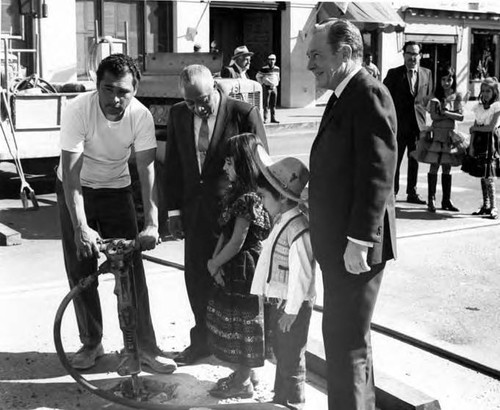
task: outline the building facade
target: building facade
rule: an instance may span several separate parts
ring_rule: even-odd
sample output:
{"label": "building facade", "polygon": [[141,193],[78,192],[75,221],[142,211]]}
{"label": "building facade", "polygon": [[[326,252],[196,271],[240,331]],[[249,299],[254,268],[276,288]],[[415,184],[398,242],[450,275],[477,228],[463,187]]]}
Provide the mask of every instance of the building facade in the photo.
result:
{"label": "building facade", "polygon": [[466,3],[458,8],[453,1],[449,7],[425,8],[418,5],[396,5],[388,2],[371,3],[361,2],[264,1],[136,0],[37,0],[30,2],[15,0],[1,0],[1,34],[11,36],[11,49],[27,49],[32,51],[19,54],[19,59],[28,72],[36,72],[49,82],[70,82],[89,79],[105,48],[112,42],[112,51],[123,51],[126,43],[126,52],[145,63],[147,54],[158,52],[193,52],[194,43],[200,44],[202,52],[217,50],[223,54],[223,63],[228,64],[235,47],[245,44],[254,53],[250,75],[261,67],[270,53],[277,54],[277,65],[281,67],[280,102],[281,107],[303,107],[315,104],[325,99],[322,90],[316,90],[313,77],[307,70],[306,54],[309,35],[314,24],[330,18],[346,18],[354,22],[361,30],[366,51],[371,53],[384,78],[388,70],[403,63],[402,48],[405,41],[412,40],[423,43],[423,64],[435,72],[439,64],[450,64],[456,69],[459,89],[475,97],[482,77],[500,74],[500,54],[497,49],[500,35],[499,14],[478,3]]}

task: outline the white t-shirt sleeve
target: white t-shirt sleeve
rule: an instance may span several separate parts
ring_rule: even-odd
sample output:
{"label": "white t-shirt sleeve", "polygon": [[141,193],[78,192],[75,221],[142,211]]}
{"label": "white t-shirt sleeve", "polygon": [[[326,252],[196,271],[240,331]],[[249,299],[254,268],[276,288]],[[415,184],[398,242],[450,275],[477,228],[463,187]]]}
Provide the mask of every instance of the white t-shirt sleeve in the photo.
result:
{"label": "white t-shirt sleeve", "polygon": [[65,151],[79,153],[83,152],[86,134],[85,125],[83,120],[84,112],[84,108],[79,104],[70,104],[64,111],[61,121],[60,140],[60,148]]}
{"label": "white t-shirt sleeve", "polygon": [[145,107],[138,116],[138,120],[135,124],[135,130],[134,150],[138,152],[156,148],[157,144],[155,134],[155,129],[153,117],[149,110]]}

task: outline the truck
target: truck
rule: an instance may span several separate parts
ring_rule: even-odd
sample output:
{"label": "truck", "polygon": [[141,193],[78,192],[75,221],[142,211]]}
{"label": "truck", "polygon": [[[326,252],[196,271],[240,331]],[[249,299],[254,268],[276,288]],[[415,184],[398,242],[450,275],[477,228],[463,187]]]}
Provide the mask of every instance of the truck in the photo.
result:
{"label": "truck", "polygon": [[[59,134],[62,115],[68,102],[82,92],[86,92],[96,88],[88,82],[79,83],[80,87],[61,84],[52,85],[33,75],[20,82],[23,87],[14,87],[13,91],[2,89],[8,103],[15,134],[19,158],[29,165],[31,160],[57,158],[60,152],[59,145]],[[161,157],[166,139],[166,129],[170,107],[183,99],[178,86],[178,76],[183,67],[190,64],[204,64],[216,75],[222,67],[222,55],[212,53],[153,53],[146,55],[143,75],[136,96],[152,113],[155,123],[156,135],[159,145],[158,153]],[[223,79],[217,76],[215,80],[221,90],[232,97],[249,102],[262,110],[262,87],[257,81],[242,79]],[[13,137],[0,137],[0,161],[11,161],[12,157],[7,144],[9,139],[12,147]],[[9,128],[4,122],[9,120],[4,108],[1,119],[4,123],[4,130]],[[70,88],[73,92],[64,92]]]}

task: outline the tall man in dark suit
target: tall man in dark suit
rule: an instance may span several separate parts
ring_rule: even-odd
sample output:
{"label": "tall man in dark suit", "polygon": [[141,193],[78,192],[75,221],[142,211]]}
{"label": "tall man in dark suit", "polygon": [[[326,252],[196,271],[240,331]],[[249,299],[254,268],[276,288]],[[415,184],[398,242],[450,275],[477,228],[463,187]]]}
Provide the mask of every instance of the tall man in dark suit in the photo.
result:
{"label": "tall man in dark suit", "polygon": [[208,298],[213,281],[207,269],[207,262],[212,255],[217,240],[219,211],[218,203],[226,175],[223,170],[226,144],[230,137],[245,132],[250,132],[257,135],[268,148],[264,127],[257,108],[247,103],[227,97],[219,91],[215,84],[209,69],[201,65],[190,65],[183,69],[180,76],[180,86],[185,102],[177,103],[171,108],[167,130],[167,143],[165,159],[165,171],[166,205],[169,212],[169,230],[176,237],[185,237],[185,279],[188,296],[195,320],[195,326],[191,329],[189,346],[175,358],[178,364],[189,364],[209,354],[205,318]]}
{"label": "tall man in dark suit", "polygon": [[390,69],[384,81],[392,96],[396,108],[398,123],[398,132],[397,136],[398,148],[398,159],[395,180],[395,194],[399,192],[399,170],[406,148],[408,155],[407,188],[407,201],[411,203],[422,204],[426,203],[418,194],[416,190],[418,171],[418,161],[408,154],[415,150],[420,131],[426,125],[425,116],[425,108],[433,93],[433,79],[431,71],[420,66],[421,54],[421,46],[417,43],[411,41],[404,44],[404,64],[396,68]]}
{"label": "tall man in dark suit", "polygon": [[362,68],[363,44],[360,32],[351,22],[338,20],[315,27],[308,49],[308,69],[316,76],[316,86],[334,91],[326,107],[310,156],[310,180],[309,195],[311,240],[314,253],[323,273],[324,293],[323,332],[327,364],[328,401],[330,410],[375,410],[375,400],[370,333],[370,324],[386,261],[394,258],[396,253],[395,214],[393,187],[397,156],[396,149],[396,136],[397,122],[395,109],[389,90]]}

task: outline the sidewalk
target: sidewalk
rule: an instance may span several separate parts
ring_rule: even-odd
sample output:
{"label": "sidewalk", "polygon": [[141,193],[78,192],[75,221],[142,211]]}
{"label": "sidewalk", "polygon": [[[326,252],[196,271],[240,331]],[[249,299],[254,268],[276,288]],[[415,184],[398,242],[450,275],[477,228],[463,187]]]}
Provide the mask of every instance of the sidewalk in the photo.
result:
{"label": "sidewalk", "polygon": [[[281,122],[278,124],[271,124],[269,123],[265,125],[267,132],[272,135],[285,130],[296,129],[311,129],[318,127],[325,109],[325,104],[301,108],[276,108],[276,119]],[[464,111],[464,120],[461,125],[470,124],[474,121],[474,116],[472,112],[472,108],[478,101],[469,101],[465,104]]]}

